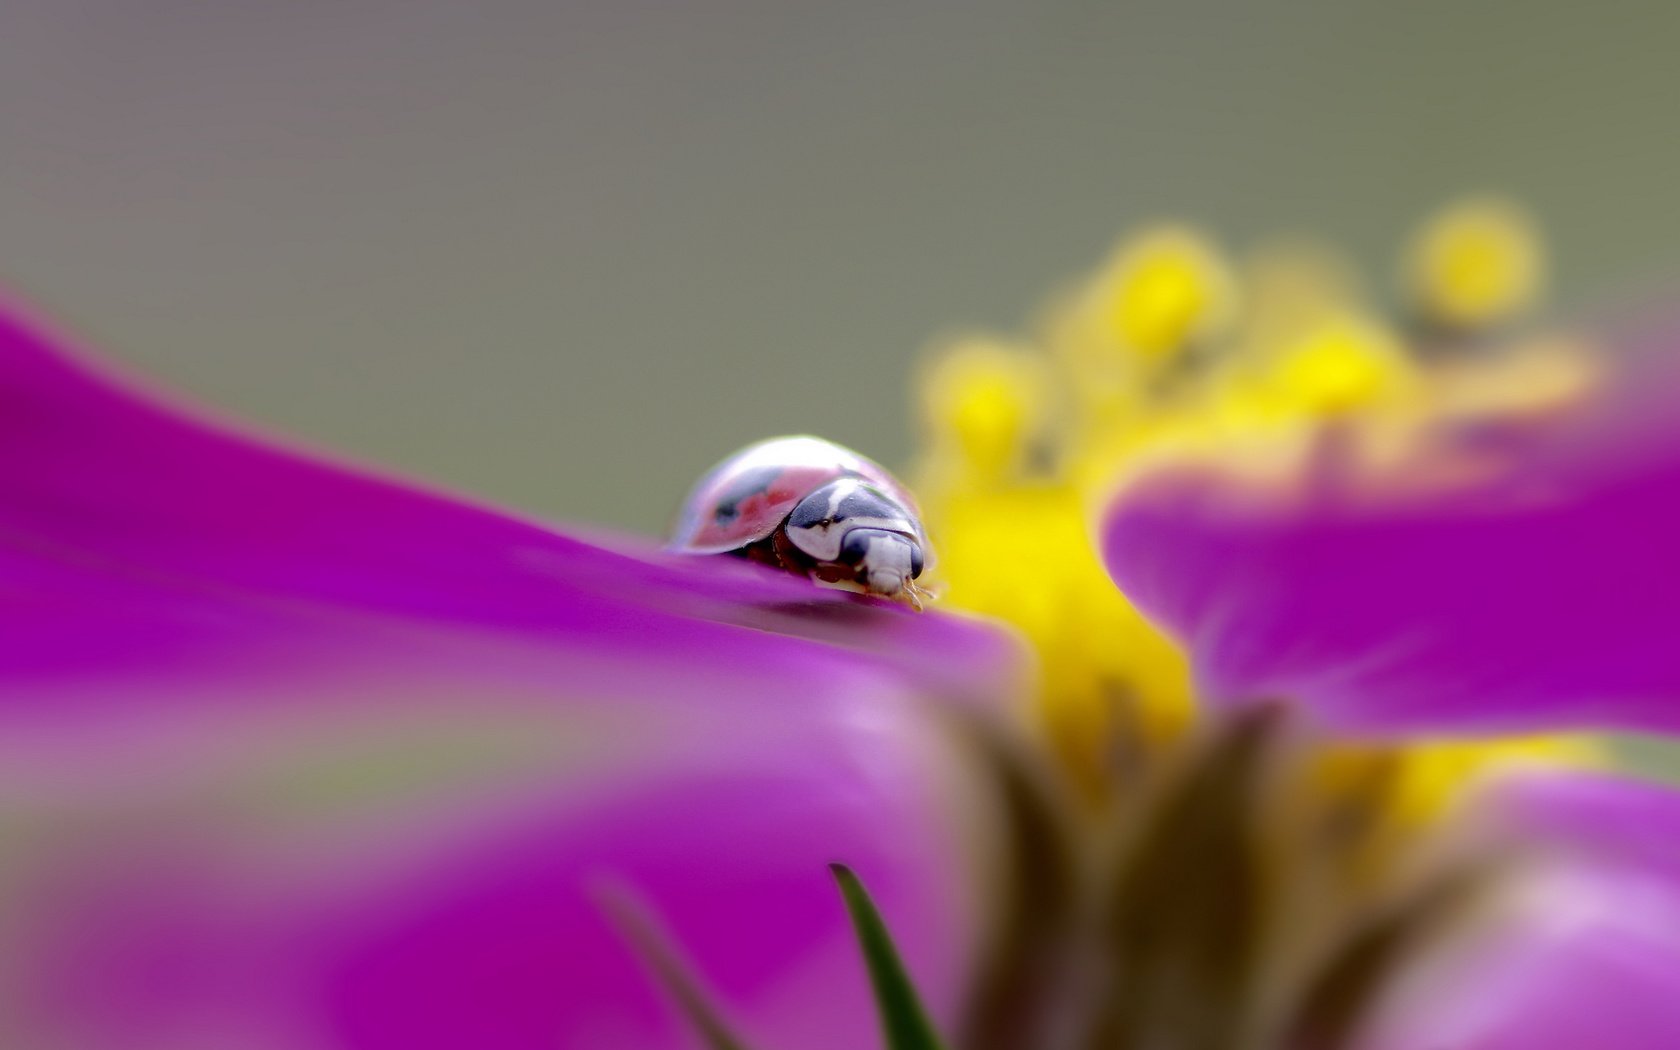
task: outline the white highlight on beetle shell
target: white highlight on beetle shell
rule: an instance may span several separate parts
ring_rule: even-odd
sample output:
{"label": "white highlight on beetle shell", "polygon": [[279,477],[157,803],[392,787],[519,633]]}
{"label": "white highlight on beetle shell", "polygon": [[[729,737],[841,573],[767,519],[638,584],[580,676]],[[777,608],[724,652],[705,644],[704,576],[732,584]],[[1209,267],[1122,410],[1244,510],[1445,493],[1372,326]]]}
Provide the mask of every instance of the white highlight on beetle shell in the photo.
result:
{"label": "white highlight on beetle shell", "polygon": [[769,467],[796,466],[820,467],[832,470],[836,473],[847,472],[866,474],[882,470],[869,459],[844,447],[808,434],[768,439],[747,447],[729,458],[721,465],[734,473]]}

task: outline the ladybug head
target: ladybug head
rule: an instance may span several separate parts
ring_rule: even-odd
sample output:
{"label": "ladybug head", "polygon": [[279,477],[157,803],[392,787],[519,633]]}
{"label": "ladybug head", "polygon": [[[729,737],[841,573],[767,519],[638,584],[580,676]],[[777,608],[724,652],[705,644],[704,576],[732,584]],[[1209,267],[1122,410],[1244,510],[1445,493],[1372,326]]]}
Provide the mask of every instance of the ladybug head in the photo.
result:
{"label": "ladybug head", "polygon": [[856,528],[849,531],[842,542],[838,561],[854,570],[856,581],[873,593],[889,596],[896,596],[923,571],[924,557],[920,542],[915,538],[900,532],[876,528]]}
{"label": "ladybug head", "polygon": [[841,478],[814,490],[795,507],[784,525],[788,540],[819,565],[844,569],[846,576],[875,594],[896,595],[923,570],[924,559],[919,524],[905,507],[881,490],[856,478]]}

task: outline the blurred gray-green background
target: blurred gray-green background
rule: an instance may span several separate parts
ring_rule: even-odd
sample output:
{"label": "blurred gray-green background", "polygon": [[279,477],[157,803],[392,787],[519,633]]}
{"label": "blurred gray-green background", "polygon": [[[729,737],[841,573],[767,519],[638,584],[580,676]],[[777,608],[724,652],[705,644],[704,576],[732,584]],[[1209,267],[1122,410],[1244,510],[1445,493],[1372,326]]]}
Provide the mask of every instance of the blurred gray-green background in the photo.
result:
{"label": "blurred gray-green background", "polygon": [[954,325],[1016,325],[1055,284],[1093,262],[1125,226],[1166,214],[1202,220],[1236,242],[1275,230],[1322,230],[1379,267],[1419,216],[1461,190],[1509,190],[1548,221],[1564,301],[1588,303],[1651,285],[1680,262],[1680,5],[1590,5],[1552,0],[1475,4],[1230,3],[672,4],[519,0],[226,0],[7,0],[0,8],[0,277],[132,369],[266,428],[545,516],[657,530],[696,471],[745,440],[785,430],[819,431],[893,462],[908,452],[906,366],[923,342]]}

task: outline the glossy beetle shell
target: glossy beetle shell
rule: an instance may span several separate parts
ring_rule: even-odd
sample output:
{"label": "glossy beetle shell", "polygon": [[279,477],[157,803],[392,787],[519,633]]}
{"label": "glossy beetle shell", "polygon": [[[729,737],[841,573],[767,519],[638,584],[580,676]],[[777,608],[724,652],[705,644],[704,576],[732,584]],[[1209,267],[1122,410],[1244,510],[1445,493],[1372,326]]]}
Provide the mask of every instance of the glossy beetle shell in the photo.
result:
{"label": "glossy beetle shell", "polygon": [[851,476],[882,491],[906,511],[906,517],[926,545],[915,502],[906,489],[879,464],[832,442],[812,436],[792,436],[769,439],[749,446],[724,460],[702,477],[687,496],[671,539],[671,547],[691,553],[722,553],[737,550],[771,537],[801,500],[823,484]]}
{"label": "glossy beetle shell", "polygon": [[809,576],[824,584],[901,599],[919,608],[926,593],[913,583],[928,561],[928,543],[912,496],[889,472],[869,459],[826,440],[806,435],[763,440],[729,457],[705,474],[688,495],[672,534],[670,548],[689,554],[735,554]]}

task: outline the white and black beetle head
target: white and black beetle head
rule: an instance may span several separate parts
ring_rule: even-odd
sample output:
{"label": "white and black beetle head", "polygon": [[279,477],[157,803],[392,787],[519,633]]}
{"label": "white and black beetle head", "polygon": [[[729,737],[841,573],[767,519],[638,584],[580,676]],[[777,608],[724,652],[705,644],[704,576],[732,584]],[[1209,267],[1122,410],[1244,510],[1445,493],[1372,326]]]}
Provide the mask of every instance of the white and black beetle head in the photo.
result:
{"label": "white and black beetle head", "polygon": [[922,530],[912,513],[888,494],[857,477],[838,479],[813,491],[796,505],[783,526],[788,541],[820,567],[849,570],[853,581],[872,593],[897,597],[924,569]]}

